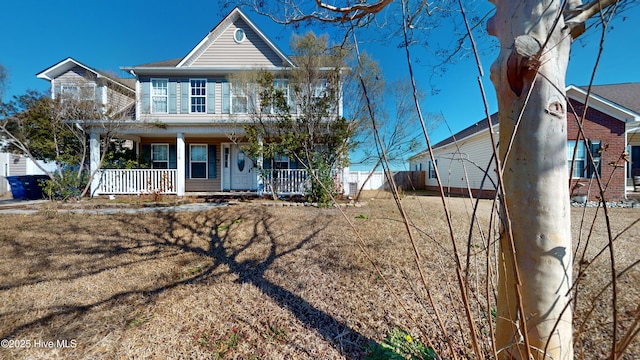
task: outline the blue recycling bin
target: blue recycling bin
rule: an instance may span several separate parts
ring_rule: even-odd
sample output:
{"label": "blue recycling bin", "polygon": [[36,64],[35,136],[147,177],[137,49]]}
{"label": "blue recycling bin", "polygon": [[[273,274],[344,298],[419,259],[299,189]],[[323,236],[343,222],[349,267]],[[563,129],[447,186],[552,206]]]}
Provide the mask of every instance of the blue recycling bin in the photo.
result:
{"label": "blue recycling bin", "polygon": [[17,200],[27,200],[27,197],[25,189],[22,181],[19,176],[8,176],[7,179],[9,183],[11,190],[13,198]]}
{"label": "blue recycling bin", "polygon": [[40,183],[40,181],[48,179],[48,176],[44,175],[28,175],[24,176],[11,176],[7,177],[12,193],[14,199],[23,200],[37,200],[43,198],[43,192]]}

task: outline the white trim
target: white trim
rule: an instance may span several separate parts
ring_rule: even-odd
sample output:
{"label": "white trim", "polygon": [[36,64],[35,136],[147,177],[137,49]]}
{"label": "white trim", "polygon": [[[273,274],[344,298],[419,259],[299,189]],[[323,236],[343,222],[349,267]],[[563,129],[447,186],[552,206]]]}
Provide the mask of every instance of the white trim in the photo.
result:
{"label": "white trim", "polygon": [[[239,44],[245,41],[246,39],[246,31],[242,28],[239,27],[234,30],[233,38],[235,42]],[[242,38],[240,39],[238,39],[238,33],[241,32],[242,32]]]}
{"label": "white trim", "polygon": [[[589,107],[602,112],[623,122],[640,121],[640,115],[603,97],[597,95],[592,92],[590,94]],[[579,101],[584,105],[587,92],[573,85],[569,85],[566,91],[567,97]]]}
{"label": "white trim", "polygon": [[141,119],[142,109],[142,96],[141,98],[142,90],[142,86],[140,81],[138,77],[136,75],[135,93],[136,91],[135,108],[135,119],[137,120]]}
{"label": "white trim", "polygon": [[185,157],[185,141],[184,134],[179,131],[176,135],[176,159],[177,163],[176,182],[176,192],[178,196],[183,196],[185,193],[185,168],[186,164]]}

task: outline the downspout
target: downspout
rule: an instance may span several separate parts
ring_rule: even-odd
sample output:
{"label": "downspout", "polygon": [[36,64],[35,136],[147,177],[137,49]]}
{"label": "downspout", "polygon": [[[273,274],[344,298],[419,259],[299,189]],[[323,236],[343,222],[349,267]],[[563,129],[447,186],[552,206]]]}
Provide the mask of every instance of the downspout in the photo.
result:
{"label": "downspout", "polygon": [[133,76],[134,76],[136,80],[135,89],[135,120],[139,120],[140,119],[141,109],[141,105],[138,100],[139,99],[140,89],[140,82],[138,77],[133,69],[132,69],[128,72]]}

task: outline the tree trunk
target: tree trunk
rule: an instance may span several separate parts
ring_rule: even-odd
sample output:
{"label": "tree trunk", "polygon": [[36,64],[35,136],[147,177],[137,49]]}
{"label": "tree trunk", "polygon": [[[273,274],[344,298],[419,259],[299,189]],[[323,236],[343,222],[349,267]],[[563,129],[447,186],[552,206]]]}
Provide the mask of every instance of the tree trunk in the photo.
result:
{"label": "tree trunk", "polygon": [[[491,68],[491,79],[497,91],[500,126],[500,156],[503,166],[505,213],[510,215],[510,224],[503,226],[499,267],[499,289],[497,311],[496,346],[502,359],[526,359],[528,351],[535,359],[573,359],[572,316],[568,291],[572,282],[572,272],[569,193],[568,184],[565,82],[571,40],[561,15],[561,1],[546,0],[534,1],[495,0],[496,13],[487,25],[490,34],[496,36],[501,44],[501,52]],[[525,348],[525,332],[530,349]],[[517,269],[513,267],[515,253]],[[513,235],[511,244],[509,229]]]}

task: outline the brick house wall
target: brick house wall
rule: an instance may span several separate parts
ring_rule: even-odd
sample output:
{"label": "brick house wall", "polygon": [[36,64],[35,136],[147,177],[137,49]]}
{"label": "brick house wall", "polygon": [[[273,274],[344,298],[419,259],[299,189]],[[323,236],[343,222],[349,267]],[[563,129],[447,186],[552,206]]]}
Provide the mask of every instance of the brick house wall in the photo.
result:
{"label": "brick house wall", "polygon": [[[618,201],[624,199],[626,181],[624,167],[625,161],[622,157],[625,150],[625,123],[590,107],[587,112],[583,124],[584,137],[588,140],[595,141],[601,141],[601,147],[605,150],[601,151],[601,180],[605,190],[605,201]],[[589,201],[601,200],[596,180],[587,178],[572,178],[571,183],[572,196],[589,189]],[[567,140],[577,140],[579,133],[579,127],[575,117],[570,107],[567,119]],[[579,117],[584,110],[584,104],[570,98],[570,102]]]}

